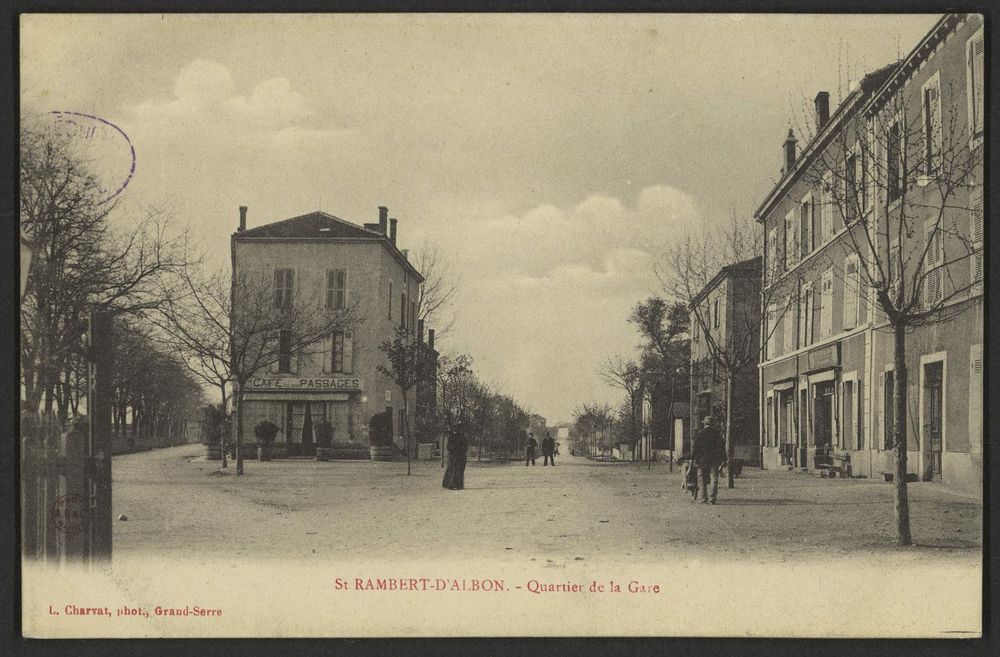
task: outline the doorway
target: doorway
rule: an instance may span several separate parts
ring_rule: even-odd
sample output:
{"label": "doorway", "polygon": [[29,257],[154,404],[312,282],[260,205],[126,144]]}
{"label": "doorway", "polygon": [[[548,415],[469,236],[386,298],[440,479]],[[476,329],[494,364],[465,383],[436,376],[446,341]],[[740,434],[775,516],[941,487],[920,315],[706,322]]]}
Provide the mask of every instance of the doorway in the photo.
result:
{"label": "doorway", "polygon": [[923,422],[924,450],[929,462],[924,468],[924,479],[940,480],[942,468],[943,422],[943,361],[925,363],[923,373]]}
{"label": "doorway", "polygon": [[834,419],[834,381],[827,381],[813,385],[813,443],[815,447],[816,465],[832,465],[831,455]]}

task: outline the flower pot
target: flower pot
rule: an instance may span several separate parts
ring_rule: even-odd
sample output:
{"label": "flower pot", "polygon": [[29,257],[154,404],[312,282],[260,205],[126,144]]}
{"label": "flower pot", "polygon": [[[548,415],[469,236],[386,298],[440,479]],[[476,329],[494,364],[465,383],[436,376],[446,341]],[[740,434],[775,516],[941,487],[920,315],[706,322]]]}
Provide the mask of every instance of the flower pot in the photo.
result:
{"label": "flower pot", "polygon": [[208,460],[222,460],[222,450],[220,445],[216,444],[217,445],[208,445],[206,451]]}
{"label": "flower pot", "polygon": [[328,447],[317,447],[316,450],[315,459],[318,461],[329,461],[330,457],[331,449]]}
{"label": "flower pot", "polygon": [[394,449],[392,446],[370,445],[370,456],[372,461],[389,461],[393,460],[394,454]]}
{"label": "flower pot", "polygon": [[257,449],[257,455],[258,461],[271,461],[270,447],[265,447],[259,446]]}

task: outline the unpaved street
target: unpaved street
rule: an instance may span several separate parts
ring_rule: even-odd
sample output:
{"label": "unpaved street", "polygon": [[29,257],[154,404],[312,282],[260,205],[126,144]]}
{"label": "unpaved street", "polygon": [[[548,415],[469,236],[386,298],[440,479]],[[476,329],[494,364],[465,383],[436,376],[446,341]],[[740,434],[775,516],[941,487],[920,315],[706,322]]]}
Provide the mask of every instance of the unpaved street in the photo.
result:
{"label": "unpaved street", "polygon": [[439,461],[413,462],[413,475],[406,476],[406,463],[285,461],[247,462],[245,477],[203,459],[203,446],[187,446],[114,457],[114,515],[126,514],[128,521],[115,521],[114,549],[116,562],[153,554],[196,560],[226,555],[311,561],[315,557],[437,560],[482,558],[558,564],[585,561],[662,561],[684,557],[781,561],[803,557],[863,555],[871,559],[977,561],[980,555],[982,508],[979,503],[926,483],[911,485],[912,523],[916,547],[901,552],[892,547],[892,486],[868,480],[826,480],[807,474],[747,469],[734,490],[721,490],[717,506],[692,504],[680,489],[680,472],[668,473],[664,464],[595,463],[582,458],[560,457],[557,467],[469,463],[464,492],[441,489]]}

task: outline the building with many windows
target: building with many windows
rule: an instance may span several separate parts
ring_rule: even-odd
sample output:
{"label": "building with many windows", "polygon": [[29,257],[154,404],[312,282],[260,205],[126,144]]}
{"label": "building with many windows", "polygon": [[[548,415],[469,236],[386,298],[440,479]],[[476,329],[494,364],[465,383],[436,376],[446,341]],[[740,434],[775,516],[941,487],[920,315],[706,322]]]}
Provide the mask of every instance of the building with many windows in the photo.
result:
{"label": "building with many windows", "polygon": [[816,95],[815,133],[799,154],[792,131],[785,140],[782,177],[755,213],[765,232],[764,279],[766,324],[760,375],[761,446],[765,467],[792,467],[812,470],[836,467],[857,476],[877,477],[893,470],[894,332],[881,300],[898,299],[916,321],[906,329],[908,469],[916,477],[981,492],[982,469],[983,203],[983,19],[979,15],[947,14],[904,59],[867,75],[830,115],[828,93]]}
{"label": "building with many windows", "polygon": [[[265,280],[273,280],[274,307],[284,307],[294,299],[324,304],[327,309],[351,308],[358,321],[349,329],[336,331],[307,353],[294,353],[286,346],[291,340],[282,330],[279,340],[279,357],[249,383],[245,398],[244,423],[250,428],[267,419],[281,428],[274,443],[280,454],[309,454],[316,448],[313,427],[325,419],[334,427],[334,442],[368,446],[370,420],[375,413],[387,412],[394,437],[400,436],[405,422],[411,422],[418,408],[416,389],[409,390],[409,418],[405,417],[401,389],[378,368],[388,362],[379,345],[394,338],[399,328],[422,340],[422,331],[418,332],[417,311],[419,288],[424,279],[397,244],[397,219],[389,219],[386,207],[379,207],[379,223],[357,225],[321,211],[248,229],[246,225],[246,208],[242,206],[239,227],[231,239],[234,272],[263,271]],[[422,395],[422,404],[434,403]]]}
{"label": "building with many windows", "polygon": [[692,431],[701,430],[705,416],[714,415],[720,427],[725,427],[727,398],[728,372],[732,372],[730,397],[732,457],[750,464],[759,464],[758,403],[756,364],[759,356],[761,259],[757,257],[723,267],[690,302],[691,343],[690,406],[693,412]]}

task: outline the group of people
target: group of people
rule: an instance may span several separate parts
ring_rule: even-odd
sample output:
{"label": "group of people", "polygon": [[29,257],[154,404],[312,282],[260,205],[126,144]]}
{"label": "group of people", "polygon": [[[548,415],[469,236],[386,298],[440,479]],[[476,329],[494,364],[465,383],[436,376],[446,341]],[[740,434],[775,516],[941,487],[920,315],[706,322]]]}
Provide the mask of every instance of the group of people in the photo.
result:
{"label": "group of people", "polygon": [[[448,431],[447,449],[448,453],[448,463],[441,486],[453,490],[460,490],[464,488],[464,473],[467,461],[468,442],[464,431],[459,427],[454,427]],[[543,466],[554,465],[554,457],[558,452],[558,445],[547,431],[541,443],[541,449],[544,457]],[[535,465],[536,455],[538,444],[532,432],[528,438],[526,449],[527,456],[526,465]]]}
{"label": "group of people", "polygon": [[[558,452],[557,444],[547,430],[545,436],[542,441],[541,446],[544,459],[543,466],[551,464],[554,468],[554,457]],[[536,465],[536,452],[538,445],[533,433],[529,433],[529,437],[526,446],[526,466],[531,465]]]}

